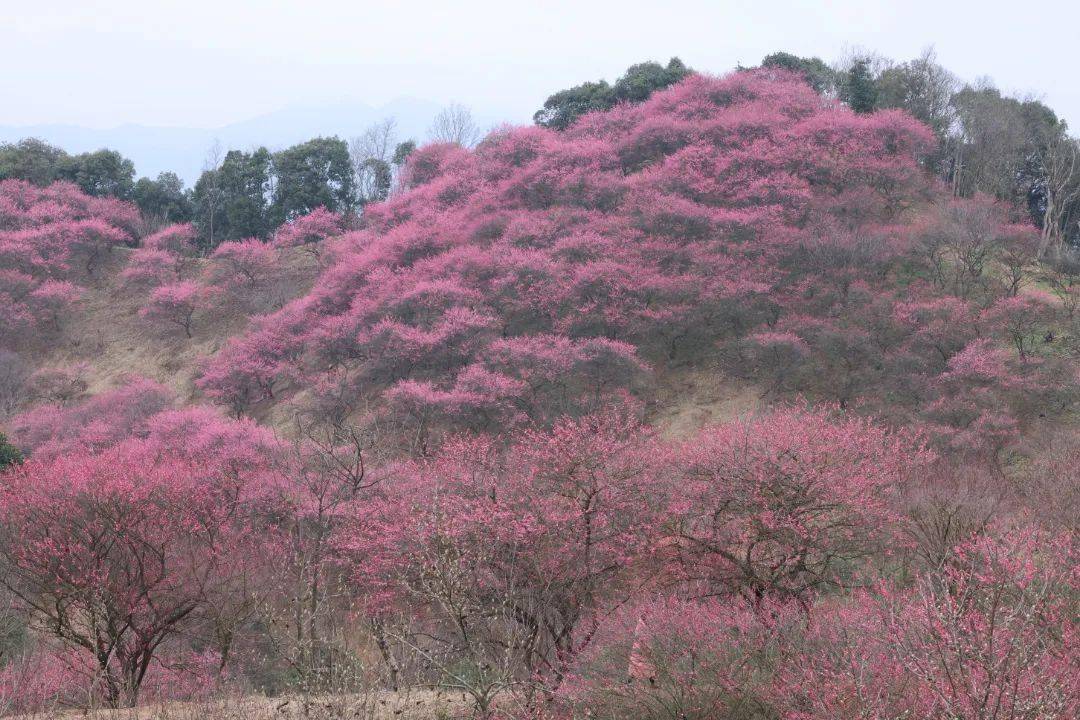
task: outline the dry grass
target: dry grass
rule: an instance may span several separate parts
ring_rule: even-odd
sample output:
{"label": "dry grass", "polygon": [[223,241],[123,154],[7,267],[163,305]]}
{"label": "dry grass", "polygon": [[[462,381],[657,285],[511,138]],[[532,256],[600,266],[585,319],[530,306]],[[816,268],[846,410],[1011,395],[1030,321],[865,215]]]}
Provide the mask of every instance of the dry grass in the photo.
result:
{"label": "dry grass", "polygon": [[[153,326],[139,317],[138,312],[149,293],[125,285],[120,277],[131,251],[118,248],[95,278],[79,278],[79,282],[87,291],[80,307],[66,317],[60,330],[25,338],[21,350],[35,368],[86,363],[90,369],[86,377],[91,395],[113,387],[126,375],[137,374],[156,380],[173,389],[182,401],[191,401],[199,397],[194,384],[202,360],[217,353],[229,338],[243,332],[251,315],[269,312],[308,290],[317,274],[308,256],[295,250],[283,252],[277,278],[253,294],[253,300],[246,304],[222,297],[209,308],[196,313],[192,326],[193,338],[187,339],[179,328]],[[193,277],[207,268],[210,260],[193,259],[187,275]]]}
{"label": "dry grass", "polygon": [[58,710],[11,717],[7,720],[73,720],[78,717],[99,720],[336,720],[340,718],[354,718],[358,720],[431,720],[469,717],[469,706],[458,697],[432,690],[414,690],[401,692],[376,692],[354,695],[306,696],[285,696],[273,698],[250,696],[221,699],[205,702],[173,703],[120,710]]}
{"label": "dry grass", "polygon": [[[202,362],[217,353],[230,338],[244,332],[252,315],[269,312],[308,291],[318,274],[310,256],[298,248],[284,251],[276,279],[258,292],[254,302],[244,303],[225,297],[194,316],[190,340],[179,328],[155,327],[137,316],[148,292],[124,285],[120,276],[132,251],[118,248],[94,278],[78,279],[87,291],[82,305],[68,316],[59,330],[24,339],[22,352],[35,368],[86,363],[89,395],[115,387],[126,375],[137,374],[165,384],[185,403],[200,400],[195,384]],[[652,420],[669,437],[685,436],[704,425],[759,411],[762,405],[755,388],[726,377],[717,370],[687,368],[676,371],[660,370],[655,380],[657,391]],[[257,410],[257,419],[271,426],[288,426],[291,416],[286,408],[273,405]],[[208,269],[209,259],[192,260],[185,276],[194,277]]]}
{"label": "dry grass", "polygon": [[761,411],[766,406],[757,387],[726,376],[719,370],[687,368],[675,372],[662,370],[658,375],[656,392],[657,398],[656,407],[650,420],[658,427],[664,436],[671,438],[687,437],[704,426],[720,423]]}

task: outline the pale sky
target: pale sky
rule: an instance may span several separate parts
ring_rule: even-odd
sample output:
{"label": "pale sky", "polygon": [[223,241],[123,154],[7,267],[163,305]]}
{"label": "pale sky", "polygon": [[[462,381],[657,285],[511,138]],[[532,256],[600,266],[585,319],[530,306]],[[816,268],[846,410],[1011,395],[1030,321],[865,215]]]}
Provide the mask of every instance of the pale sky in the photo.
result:
{"label": "pale sky", "polygon": [[1001,89],[1040,97],[1080,130],[1080,83],[1076,79],[1076,34],[1080,24],[1080,2],[1061,0],[1022,3],[993,0],[818,0],[814,1],[658,0],[547,0],[540,2],[311,0],[291,2],[263,0],[0,0],[0,125],[63,123],[104,128],[128,123],[212,128],[289,106],[349,100],[378,105],[402,96],[470,105],[480,114],[523,123],[551,92],[586,80],[617,77],[628,64],[648,59],[663,61],[676,54],[696,70],[722,74],[738,63],[755,64],[766,54],[780,49],[833,61],[854,45],[903,61],[934,44],[941,63],[965,80],[990,75]]}

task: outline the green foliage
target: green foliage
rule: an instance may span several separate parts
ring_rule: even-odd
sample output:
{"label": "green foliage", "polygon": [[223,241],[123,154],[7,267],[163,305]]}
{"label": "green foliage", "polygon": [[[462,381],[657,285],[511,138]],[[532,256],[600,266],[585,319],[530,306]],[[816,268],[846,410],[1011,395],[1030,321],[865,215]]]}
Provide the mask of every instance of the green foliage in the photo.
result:
{"label": "green foliage", "polygon": [[268,206],[267,198],[271,185],[272,161],[270,152],[263,146],[250,153],[231,151],[227,153],[220,169],[221,183],[226,199],[224,206],[230,240],[250,237],[266,237],[271,229],[267,216]]}
{"label": "green foliage", "polygon": [[534,114],[534,122],[540,126],[563,131],[580,117],[590,112],[610,109],[620,101],[633,102],[643,102],[654,92],[676,83],[692,72],[678,57],[671,59],[666,67],[652,61],[633,65],[612,86],[603,80],[585,83],[556,93],[549,97],[542,108]]}
{"label": "green foliage", "polygon": [[377,158],[369,158],[362,163],[362,170],[370,173],[373,179],[370,195],[359,198],[359,203],[364,204],[385,200],[389,194],[393,178],[393,171],[391,165],[384,160]]}
{"label": "green foliage", "polygon": [[162,172],[154,179],[143,177],[134,184],[133,199],[145,217],[156,219],[164,224],[186,222],[191,219],[193,207],[191,193],[184,189],[182,180],[173,172]]}
{"label": "green foliage", "polygon": [[134,164],[117,151],[104,149],[72,156],[62,149],[33,138],[27,138],[16,143],[0,145],[0,179],[22,179],[39,186],[44,186],[59,180],[73,182],[88,194],[100,197],[111,196],[123,199],[131,198],[134,185]]}
{"label": "green foliage", "polygon": [[941,173],[945,166],[949,137],[955,116],[952,100],[957,84],[956,78],[938,63],[931,47],[914,60],[898,64],[891,64],[880,72],[876,80],[878,109],[893,108],[904,110],[931,128],[939,142],[939,147],[925,159],[927,167],[935,173]]}
{"label": "green foliage", "polygon": [[9,442],[4,434],[0,432],[0,471],[17,464],[21,463],[23,459],[21,452],[13,445]]}
{"label": "green foliage", "polygon": [[58,179],[58,172],[62,161],[69,157],[65,151],[35,138],[26,138],[16,143],[0,144],[0,179],[21,179],[39,186],[45,186]]}
{"label": "green foliage", "polygon": [[194,219],[200,232],[200,243],[204,249],[209,249],[224,241],[251,237],[266,238],[272,228],[269,213],[269,195],[271,184],[272,160],[270,152],[263,146],[250,153],[234,150],[227,153],[219,168],[205,171],[196,183],[193,194]]}
{"label": "green foliage", "polygon": [[340,213],[352,211],[356,205],[355,179],[347,144],[339,137],[319,137],[294,146],[275,154],[273,160],[276,179],[271,214],[275,223],[279,224],[308,213],[321,206],[332,212]]}
{"label": "green foliage", "polygon": [[691,72],[678,57],[671,59],[666,67],[654,62],[647,62],[634,65],[627,69],[623,76],[617,80],[612,88],[616,101],[641,102],[646,100],[656,91],[670,86],[680,81]]}
{"label": "green foliage", "polygon": [[614,92],[606,81],[601,80],[597,82],[587,82],[569,89],[563,90],[550,96],[545,103],[543,108],[534,114],[534,122],[541,126],[558,130],[565,130],[579,117],[590,112],[609,109],[615,102]]}
{"label": "green foliage", "polygon": [[868,114],[875,110],[878,100],[878,88],[868,60],[861,58],[855,60],[851,68],[847,73],[841,88],[841,97],[855,113]]}
{"label": "green foliage", "polygon": [[822,60],[817,57],[804,58],[782,51],[767,55],[761,62],[761,68],[778,68],[800,73],[811,86],[819,93],[824,93],[834,91],[838,84],[837,73]]}
{"label": "green foliage", "polygon": [[115,150],[103,149],[74,156],[61,161],[57,179],[69,180],[77,185],[88,194],[101,197],[110,196],[122,199],[130,199],[134,188],[134,164]]}
{"label": "green foliage", "polygon": [[405,164],[408,158],[417,148],[417,143],[411,139],[399,143],[395,148],[392,159],[392,164],[399,167]]}

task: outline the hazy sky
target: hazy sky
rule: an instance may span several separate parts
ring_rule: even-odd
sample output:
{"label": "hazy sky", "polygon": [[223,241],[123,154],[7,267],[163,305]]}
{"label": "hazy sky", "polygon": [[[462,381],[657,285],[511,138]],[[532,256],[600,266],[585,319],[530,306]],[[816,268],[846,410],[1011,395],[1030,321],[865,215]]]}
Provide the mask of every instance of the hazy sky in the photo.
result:
{"label": "hazy sky", "polygon": [[292,105],[357,100],[377,105],[402,96],[465,103],[485,115],[525,122],[550,92],[589,79],[614,78],[630,63],[678,55],[694,69],[721,73],[739,63],[756,64],[764,54],[780,49],[833,61],[852,45],[868,48],[899,60],[908,59],[930,44],[936,47],[941,63],[966,80],[990,75],[1002,89],[1041,97],[1080,130],[1080,83],[1076,79],[1076,33],[1080,23],[1080,2],[1057,0],[1023,3],[992,0],[711,1],[549,0],[538,2],[308,0],[291,2],[265,0],[0,0],[0,124],[65,123],[101,127],[129,123],[213,127]]}

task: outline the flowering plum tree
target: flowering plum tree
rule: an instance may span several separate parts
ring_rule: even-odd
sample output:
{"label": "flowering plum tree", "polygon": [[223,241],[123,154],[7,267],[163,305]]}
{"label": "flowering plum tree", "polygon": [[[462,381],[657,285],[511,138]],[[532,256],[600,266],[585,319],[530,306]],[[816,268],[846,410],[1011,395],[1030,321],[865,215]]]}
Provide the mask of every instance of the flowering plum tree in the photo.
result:
{"label": "flowering plum tree", "polygon": [[27,394],[32,399],[52,403],[67,404],[81,397],[88,387],[87,376],[90,368],[88,364],[83,362],[65,366],[43,367],[34,372],[27,380]]}
{"label": "flowering plum tree", "polygon": [[1043,339],[1043,332],[1048,325],[1054,298],[1048,293],[1037,291],[1031,291],[1018,295],[1014,295],[1000,299],[985,312],[984,319],[987,323],[998,330],[1015,348],[1021,360],[1026,362],[1032,354],[1037,343]]}
{"label": "flowering plum tree", "polygon": [[131,255],[127,266],[121,273],[121,278],[127,283],[134,286],[155,288],[161,285],[180,280],[183,272],[184,265],[183,258],[167,250],[144,247],[135,250]]}
{"label": "flowering plum tree", "polygon": [[0,545],[4,566],[4,583],[35,615],[44,628],[65,642],[92,655],[100,675],[104,699],[113,707],[134,705],[151,664],[162,643],[191,622],[211,591],[231,577],[230,551],[250,529],[246,517],[247,491],[211,465],[168,456],[151,444],[129,441],[97,455],[71,455],[48,461],[31,460],[8,475],[0,494],[0,523],[4,537]]}
{"label": "flowering plum tree", "polygon": [[20,447],[37,458],[56,458],[66,455],[103,450],[133,435],[146,435],[148,419],[171,405],[175,399],[173,393],[158,383],[138,376],[127,378],[125,383],[114,389],[91,397],[77,404],[71,404],[71,397],[66,408],[55,395],[49,398],[50,402],[23,412],[11,420],[12,436]]}
{"label": "flowering plum tree", "polygon": [[276,254],[274,248],[259,240],[254,238],[245,240],[222,243],[216,248],[210,258],[217,263],[212,271],[211,281],[221,283],[226,287],[255,287],[264,282],[276,263]]}
{"label": "flowering plum tree", "polygon": [[92,275],[114,246],[131,244],[138,221],[138,213],[134,206],[118,201],[85,195],[74,185],[59,182],[43,189],[19,180],[0,180],[0,334],[0,343],[12,345],[21,332],[39,327],[55,326],[65,307],[78,299],[79,294],[72,282],[76,274],[72,265],[77,260],[81,260],[84,271]]}
{"label": "flowering plum tree", "polygon": [[[628,353],[668,360],[709,347],[717,336],[741,336],[797,307],[844,320],[823,328],[816,343],[801,335],[808,361],[826,347],[830,363],[807,363],[807,375],[838,375],[831,395],[846,403],[874,383],[868,367],[881,362],[872,337],[844,308],[863,298],[904,247],[902,229],[907,210],[928,191],[916,159],[932,142],[927,130],[903,114],[891,112],[860,116],[826,104],[797,78],[776,71],[741,73],[722,78],[694,75],[636,105],[588,115],[561,133],[539,128],[501,129],[472,151],[445,143],[412,152],[401,174],[402,191],[366,207],[360,228],[336,239],[333,260],[307,295],[259,323],[256,332],[290,336],[290,382],[309,387],[325,386],[331,378],[351,377],[353,396],[386,400],[414,416],[437,418],[450,429],[472,428],[518,416],[549,421],[563,412],[586,412],[605,394],[634,388],[643,364]],[[252,394],[240,367],[239,343],[209,363],[202,385],[210,397],[235,398]],[[297,245],[341,231],[331,214],[317,211],[279,230],[277,244]],[[811,288],[818,276],[802,277],[813,266],[840,290],[810,302],[793,291],[796,282]],[[524,395],[506,384],[483,400],[477,367],[530,385]],[[548,371],[534,367],[546,345],[580,355],[591,341],[592,361],[547,358]],[[801,262],[814,238],[843,237],[827,249],[817,240],[818,265]]]}
{"label": "flowering plum tree", "polygon": [[168,285],[164,285],[155,289],[139,312],[140,317],[156,325],[174,325],[183,330],[186,337],[190,339],[192,335],[192,322],[195,312],[200,309],[211,292],[210,288],[201,287],[192,281],[180,281]]}
{"label": "flowering plum tree", "polygon": [[313,257],[321,267],[323,252],[322,241],[340,234],[344,227],[343,218],[323,207],[317,207],[309,213],[291,220],[280,227],[275,233],[272,241],[274,245],[284,248],[298,247]]}
{"label": "flowering plum tree", "polygon": [[[650,435],[623,412],[610,411],[556,424],[550,432],[523,431],[506,455],[488,439],[452,441],[432,460],[403,467],[400,476],[380,484],[384,496],[376,504],[365,500],[340,534],[339,544],[372,611],[386,613],[399,602],[430,620],[407,631],[406,645],[444,670],[443,682],[472,694],[479,710],[487,710],[497,690],[520,689],[522,701],[529,702],[537,685],[552,693],[563,681],[576,657],[590,642],[603,616],[619,605],[633,585],[631,569],[648,552],[650,523],[657,515],[648,497],[654,457]],[[459,672],[481,672],[486,667],[494,673],[480,687],[460,688]],[[455,671],[445,654],[448,648],[471,667]]]}
{"label": "flowering plum tree", "polygon": [[197,231],[191,223],[169,225],[142,239],[141,247],[151,250],[167,252],[177,256],[189,256],[195,254],[197,247]]}
{"label": "flowering plum tree", "polygon": [[83,290],[72,282],[60,280],[46,280],[28,294],[28,303],[39,325],[57,331],[61,328],[65,315],[76,308],[83,296]]}
{"label": "flowering plum tree", "polygon": [[815,590],[850,583],[857,578],[860,562],[886,544],[895,515],[888,496],[904,483],[906,473],[930,459],[919,444],[858,419],[831,421],[825,411],[781,410],[759,420],[739,421],[707,430],[687,443],[681,454],[682,473],[674,492],[672,537],[668,546],[679,571],[705,595],[741,595],[758,607],[767,600],[798,601],[807,606]]}
{"label": "flowering plum tree", "polygon": [[1008,533],[1000,538],[977,538],[958,547],[941,577],[925,577],[908,600],[889,617],[889,640],[894,643],[905,669],[920,687],[925,717],[1067,717],[1080,709],[1080,695],[1077,691],[1075,647],[1077,629],[1076,612],[1075,544],[1069,539],[1029,531]]}
{"label": "flowering plum tree", "polygon": [[874,593],[860,593],[844,601],[829,600],[814,609],[817,616],[804,633],[793,636],[775,686],[776,704],[794,718],[924,717],[929,718],[1055,718],[1072,716],[1080,700],[1075,679],[1075,578],[1069,575],[1075,548],[1063,537],[1028,530],[973,537],[954,548],[941,570],[921,576],[912,588],[879,587]]}
{"label": "flowering plum tree", "polygon": [[[695,601],[663,596],[624,608],[605,621],[591,647],[582,655],[561,694],[572,709],[586,716],[647,718],[651,720],[705,720],[718,717],[752,717],[754,712],[767,709],[769,696],[767,653],[779,643],[784,622],[764,623],[746,603],[717,600]],[[783,608],[775,608],[777,617],[787,614]]]}

